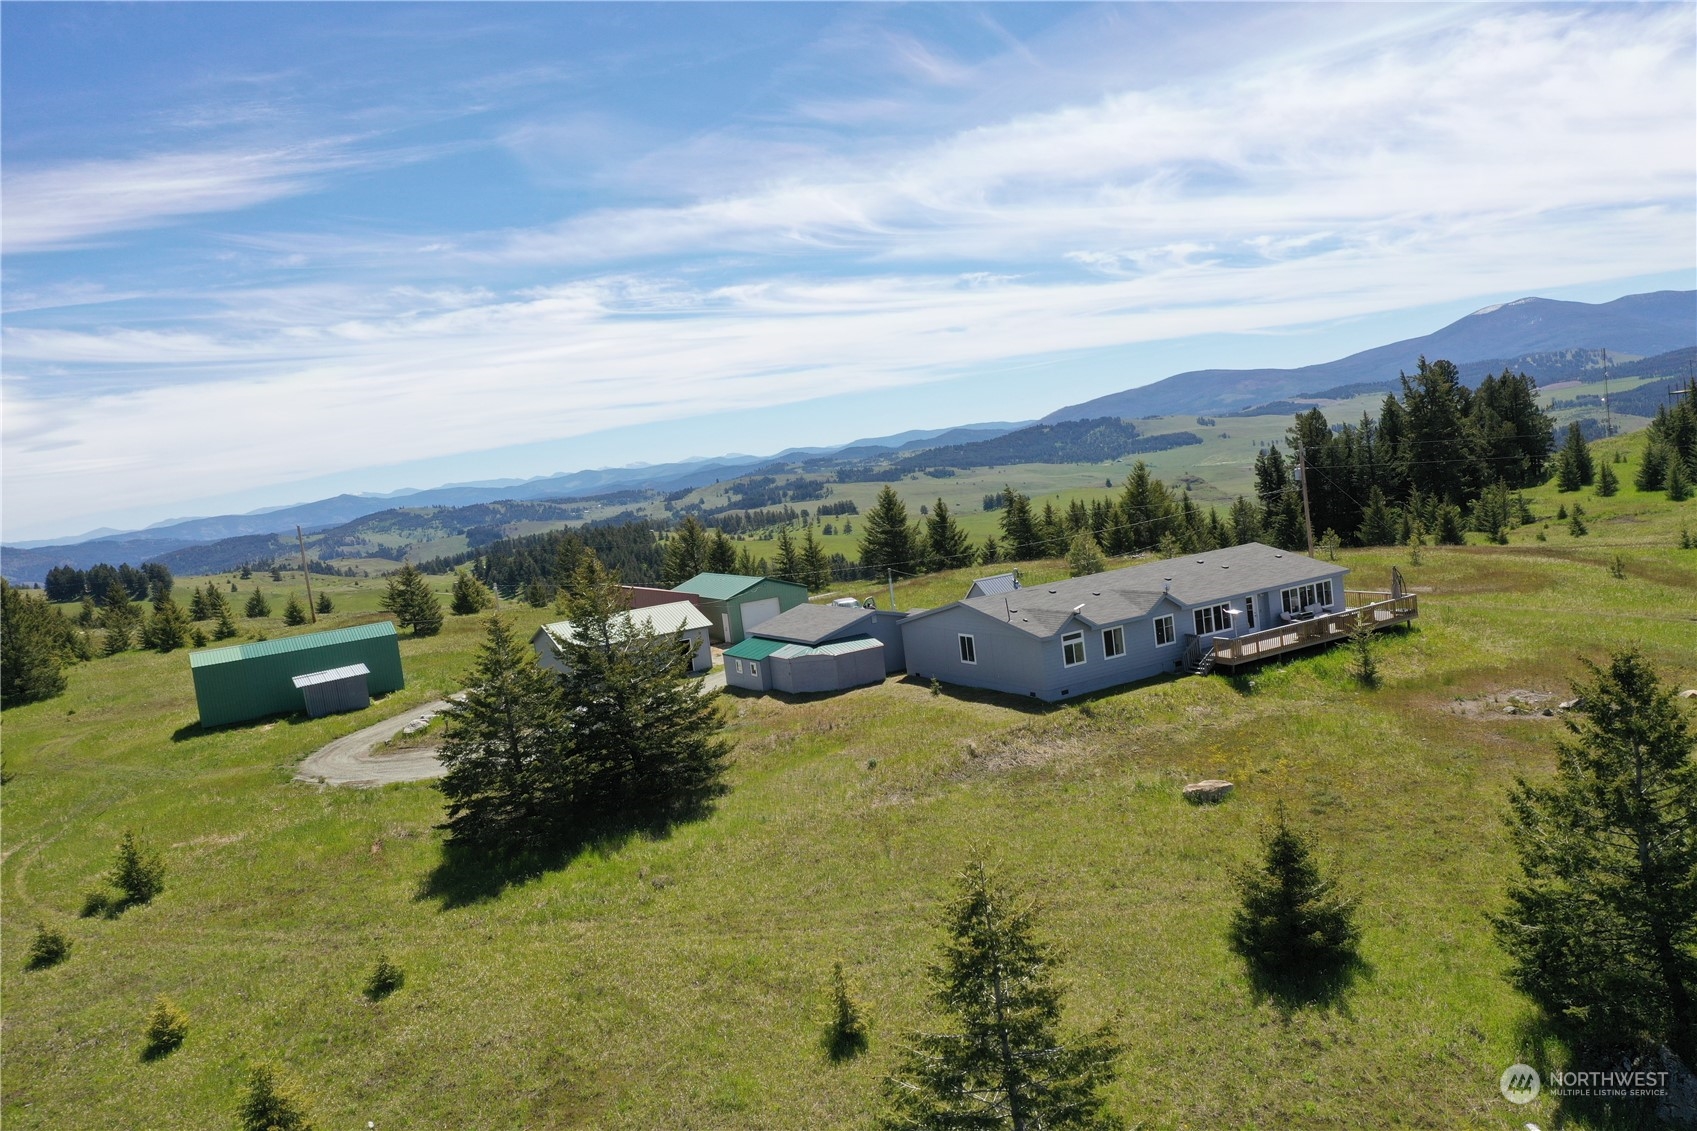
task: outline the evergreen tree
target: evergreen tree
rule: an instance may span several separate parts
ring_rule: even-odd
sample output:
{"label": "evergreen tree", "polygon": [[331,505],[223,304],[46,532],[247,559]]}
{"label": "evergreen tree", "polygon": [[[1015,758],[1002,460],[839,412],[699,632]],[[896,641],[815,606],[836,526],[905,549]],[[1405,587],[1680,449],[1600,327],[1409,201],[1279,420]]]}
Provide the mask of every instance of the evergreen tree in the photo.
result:
{"label": "evergreen tree", "polygon": [[488,618],[485,639],[472,670],[463,678],[464,694],[444,710],[447,721],[440,757],[446,773],[438,785],[448,802],[446,827],[457,842],[521,849],[557,839],[569,811],[571,783],[562,742],[566,729],[556,677],[537,664],[528,646],[499,614]]}
{"label": "evergreen tree", "polygon": [[283,618],[285,624],[292,627],[306,624],[309,618],[307,610],[295,592],[291,591],[284,609]]}
{"label": "evergreen tree", "polygon": [[454,615],[473,615],[489,609],[493,602],[490,592],[484,585],[464,569],[457,571],[451,597],[451,610]]}
{"label": "evergreen tree", "polygon": [[1107,1026],[1068,1041],[1059,1032],[1063,989],[1053,978],[1056,955],[1036,938],[1035,909],[999,882],[980,860],[973,860],[959,878],[957,892],[945,912],[946,939],[941,961],[931,968],[933,1002],[953,1023],[949,1031],[913,1034],[896,1071],[883,1085],[887,1108],[879,1124],[888,1131],[916,1131],[945,1128],[1028,1131],[1051,1128],[1107,1131],[1122,1124],[1106,1110],[1100,1090],[1112,1081],[1119,1050]]}
{"label": "evergreen tree", "polygon": [[534,608],[546,608],[550,602],[550,595],[546,584],[540,576],[532,576],[526,583],[522,593],[522,597],[528,605]]}
{"label": "evergreen tree", "polygon": [[1634,480],[1636,488],[1643,493],[1664,489],[1669,463],[1669,449],[1652,436],[1646,445]]}
{"label": "evergreen tree", "polygon": [[688,676],[689,646],[674,638],[651,637],[633,630],[624,593],[593,555],[585,555],[566,612],[573,636],[562,642],[561,657],[571,675],[560,682],[573,796],[572,806],[586,823],[668,821],[691,813],[717,793],[729,749],[714,694],[703,694]]}
{"label": "evergreen tree", "polygon": [[1364,546],[1379,546],[1394,545],[1398,540],[1396,516],[1392,509],[1388,507],[1382,491],[1376,485],[1369,493],[1368,504],[1356,537]]}
{"label": "evergreen tree", "polygon": [[150,1012],[143,1033],[143,1059],[154,1060],[169,1054],[181,1045],[188,1035],[187,1018],[177,1006],[161,994]]}
{"label": "evergreen tree", "polygon": [[94,627],[98,624],[98,611],[92,596],[86,593],[81,597],[77,621],[78,625],[86,629]]}
{"label": "evergreen tree", "polygon": [[1235,877],[1241,901],[1232,918],[1230,938],[1234,949],[1263,977],[1282,978],[1324,974],[1351,961],[1360,934],[1354,923],[1355,903],[1338,895],[1333,882],[1322,877],[1307,839],[1291,829],[1281,806],[1263,845],[1263,860],[1258,867],[1244,869]]}
{"label": "evergreen tree", "polygon": [[799,559],[794,542],[790,535],[788,524],[779,528],[773,567],[776,577],[781,580],[792,582],[799,582],[800,566]]}
{"label": "evergreen tree", "polygon": [[1002,559],[1001,547],[994,535],[987,535],[984,544],[981,548],[978,557],[980,564],[991,565],[999,563]]}
{"label": "evergreen tree", "polygon": [[189,612],[189,616],[192,621],[199,621],[209,619],[211,615],[211,610],[207,604],[205,591],[197,587],[193,591]]}
{"label": "evergreen tree", "polygon": [[239,634],[233,618],[232,612],[227,602],[220,604],[217,612],[214,633],[214,639],[230,639]]}
{"label": "evergreen tree", "polygon": [[313,1131],[313,1126],[297,1087],[272,1066],[260,1065],[252,1069],[245,1097],[237,1113],[242,1131]]}
{"label": "evergreen tree", "polygon": [[668,543],[663,570],[665,588],[673,588],[706,570],[708,546],[705,529],[694,514],[685,516]]}
{"label": "evergreen tree", "polygon": [[1163,482],[1152,477],[1146,465],[1139,459],[1125,479],[1119,502],[1119,523],[1124,533],[1122,539],[1125,549],[1115,551],[1121,553],[1146,550],[1157,546],[1165,535],[1176,532],[1177,508],[1170,491]]}
{"label": "evergreen tree", "polygon": [[921,540],[917,529],[909,524],[905,506],[891,486],[886,485],[882,488],[874,505],[863,518],[860,551],[861,565],[881,579],[889,568],[897,572],[917,572],[922,563]]}
{"label": "evergreen tree", "polygon": [[1564,444],[1557,458],[1564,469],[1559,473],[1569,477],[1577,484],[1571,488],[1562,485],[1561,490],[1576,490],[1580,487],[1593,485],[1595,477],[1595,467],[1579,422],[1574,420],[1568,427]]}
{"label": "evergreen tree", "polygon": [[1239,495],[1230,510],[1229,527],[1232,545],[1240,545],[1261,540],[1261,514],[1255,503]]}
{"label": "evergreen tree", "polygon": [[1067,556],[1070,577],[1078,577],[1102,572],[1106,567],[1106,562],[1092,535],[1087,531],[1081,531],[1074,535]]}
{"label": "evergreen tree", "polygon": [[800,579],[814,592],[824,590],[832,584],[833,578],[830,561],[822,546],[814,537],[813,529],[810,525],[804,532],[804,537],[799,556]]}
{"label": "evergreen tree", "polygon": [[132,830],[125,830],[117,850],[114,866],[109,878],[111,883],[119,892],[122,906],[147,904],[164,889],[165,868],[160,855],[144,850]]}
{"label": "evergreen tree", "polygon": [[1555,461],[1557,490],[1564,493],[1578,491],[1581,487],[1579,467],[1574,462],[1570,452],[1564,449],[1557,453]]}
{"label": "evergreen tree", "polygon": [[735,573],[741,576],[761,576],[756,567],[757,563],[746,545],[738,548]]}
{"label": "evergreen tree", "polygon": [[1607,669],[1588,664],[1592,678],[1575,686],[1578,704],[1566,723],[1575,740],[1558,743],[1555,775],[1547,786],[1519,781],[1510,794],[1509,829],[1523,872],[1509,887],[1507,911],[1492,920],[1499,942],[1512,958],[1511,981],[1560,1023],[1577,1027],[1584,1039],[1601,1044],[1628,1044],[1644,1038],[1668,1044],[1688,1066],[1697,1064],[1697,822],[1697,764],[1690,724],[1641,655],[1632,651],[1612,654]]}
{"label": "evergreen tree", "polygon": [[1002,497],[1002,512],[999,521],[1004,536],[999,548],[1002,561],[1025,561],[1041,556],[1040,539],[1031,515],[1029,498],[1006,485]]}
{"label": "evergreen tree", "polygon": [[108,619],[104,627],[104,640],[102,646],[102,655],[113,656],[129,650],[133,645],[134,624],[130,619]]}
{"label": "evergreen tree", "polygon": [[[380,608],[394,615],[398,626],[412,628],[415,636],[435,635],[442,628],[443,616],[439,600],[430,589],[424,576],[410,563],[404,563],[401,569],[390,575]],[[547,603],[545,595],[543,605]]]}
{"label": "evergreen tree", "polygon": [[955,520],[945,502],[938,497],[926,522],[926,540],[930,568],[937,571],[963,568],[972,564],[975,555],[967,535]]}
{"label": "evergreen tree", "polygon": [[254,619],[268,617],[271,611],[270,604],[262,591],[256,586],[245,605],[245,616]]}
{"label": "evergreen tree", "polygon": [[1484,491],[1474,503],[1472,517],[1472,529],[1486,534],[1490,542],[1502,544],[1507,542],[1507,531],[1514,522],[1516,517],[1506,484],[1499,480]]}
{"label": "evergreen tree", "polygon": [[1669,500],[1675,502],[1683,502],[1691,496],[1691,484],[1684,460],[1675,455],[1669,459],[1666,477],[1666,493]]}
{"label": "evergreen tree", "polygon": [[315,605],[316,612],[321,615],[332,613],[334,609],[333,602],[328,593],[321,590],[316,598]]}
{"label": "evergreen tree", "polygon": [[1606,462],[1600,466],[1597,479],[1596,494],[1600,497],[1611,497],[1617,493],[1619,485],[1618,478],[1610,463]]}
{"label": "evergreen tree", "polygon": [[161,652],[169,652],[187,645],[191,623],[179,605],[167,594],[156,602],[143,630],[143,645]]}
{"label": "evergreen tree", "polygon": [[67,683],[63,670],[64,659],[54,627],[47,618],[68,624],[58,612],[43,601],[26,596],[0,578],[0,703],[9,706],[50,698],[64,692]]}
{"label": "evergreen tree", "polygon": [[737,574],[737,552],[734,544],[724,531],[715,529],[708,544],[706,566],[707,571],[725,574]]}

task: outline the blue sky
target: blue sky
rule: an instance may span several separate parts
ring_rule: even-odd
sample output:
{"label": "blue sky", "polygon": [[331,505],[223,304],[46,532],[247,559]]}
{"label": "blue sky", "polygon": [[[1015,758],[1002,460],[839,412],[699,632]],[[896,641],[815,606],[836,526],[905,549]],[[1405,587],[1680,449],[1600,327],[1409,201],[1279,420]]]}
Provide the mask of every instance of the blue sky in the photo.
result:
{"label": "blue sky", "polygon": [[1431,330],[1484,304],[1533,294],[1593,301],[1694,282],[1697,271],[1697,9],[1690,5],[799,5],[5,4],[3,19],[3,537],[18,540],[368,491],[805,445],[981,420],[1024,418],[1193,367],[1307,364]]}

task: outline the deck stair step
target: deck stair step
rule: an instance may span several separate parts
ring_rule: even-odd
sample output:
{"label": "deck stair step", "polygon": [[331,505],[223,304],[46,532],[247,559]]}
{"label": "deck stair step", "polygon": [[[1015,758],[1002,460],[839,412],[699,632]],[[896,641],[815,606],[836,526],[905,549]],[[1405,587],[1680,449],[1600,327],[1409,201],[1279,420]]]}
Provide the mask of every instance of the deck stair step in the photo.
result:
{"label": "deck stair step", "polygon": [[1204,676],[1210,673],[1213,669],[1215,665],[1215,656],[1211,650],[1202,656],[1193,669],[1193,674],[1199,676]]}

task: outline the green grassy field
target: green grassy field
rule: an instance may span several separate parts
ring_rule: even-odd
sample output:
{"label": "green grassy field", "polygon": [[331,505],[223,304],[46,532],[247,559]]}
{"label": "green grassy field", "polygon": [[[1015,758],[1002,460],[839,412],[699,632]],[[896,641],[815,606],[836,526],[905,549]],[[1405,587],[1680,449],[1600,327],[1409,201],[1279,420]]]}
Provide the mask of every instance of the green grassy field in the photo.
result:
{"label": "green grassy field", "polygon": [[[1483,697],[1518,689],[1563,694],[1585,658],[1631,643],[1678,687],[1697,686],[1697,554],[1674,547],[1697,507],[1638,497],[1620,466],[1624,490],[1612,501],[1581,492],[1592,534],[1524,527],[1509,547],[1471,547],[1341,554],[1354,587],[1381,588],[1393,563],[1423,595],[1418,630],[1383,641],[1381,689],[1355,687],[1342,652],[1315,654],[1244,677],[1162,681],[1055,708],[898,682],[824,699],[726,698],[723,709],[737,745],[728,793],[711,816],[664,837],[604,845],[546,873],[464,902],[431,893],[442,801],[427,783],[364,791],[293,784],[292,767],[325,741],[454,689],[481,634],[475,619],[450,617],[440,637],[401,641],[409,686],[360,714],[199,732],[185,654],[132,653],[75,667],[65,696],[4,711],[4,1123],[10,1128],[230,1127],[247,1062],[280,1061],[304,1082],[320,1127],[866,1127],[903,1031],[921,1023],[940,898],[972,845],[985,846],[1012,878],[1043,897],[1045,932],[1066,948],[1072,1024],[1113,1022],[1127,1050],[1110,1099],[1133,1127],[1270,1128],[1596,1126],[1542,1098],[1525,1110],[1499,1098],[1497,1075],[1514,1060],[1559,1064],[1527,1003],[1507,987],[1486,923],[1513,865],[1499,817],[1512,779],[1547,775],[1559,722],[1480,705]],[[1258,998],[1223,938],[1233,899],[1228,870],[1254,854],[1258,831],[1278,801],[1318,836],[1328,865],[1362,901],[1364,971],[1336,1002],[1307,1008]],[[113,920],[76,918],[126,827],[165,853],[165,893]],[[830,971],[843,961],[871,1015],[871,1053],[835,1066],[819,1050]],[[170,995],[191,1018],[184,1047],[154,1063],[141,1060],[141,1026],[156,995]],[[337,603],[330,625],[374,616],[381,581],[313,578]],[[74,947],[63,965],[25,974],[22,960],[37,922],[65,929]],[[935,605],[963,593],[970,571],[903,585],[901,606]],[[406,970],[405,988],[377,1005],[359,992],[380,952]],[[1184,805],[1178,787],[1201,776],[1235,780],[1239,793],[1215,809]],[[1059,563],[1026,563],[1031,581],[1060,575]],[[278,609],[299,574],[265,587]],[[1539,490],[1533,509],[1554,512],[1554,489]],[[516,608],[525,632],[548,612]]]}

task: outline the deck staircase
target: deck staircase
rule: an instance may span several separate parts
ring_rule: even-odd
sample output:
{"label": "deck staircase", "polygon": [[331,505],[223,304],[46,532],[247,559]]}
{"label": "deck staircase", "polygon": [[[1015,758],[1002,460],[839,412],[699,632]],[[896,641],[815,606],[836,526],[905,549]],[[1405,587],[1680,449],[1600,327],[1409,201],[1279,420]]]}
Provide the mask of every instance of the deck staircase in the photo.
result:
{"label": "deck staircase", "polygon": [[1199,676],[1208,675],[1213,669],[1216,663],[1214,654],[1211,649],[1203,654],[1193,667],[1192,674]]}

